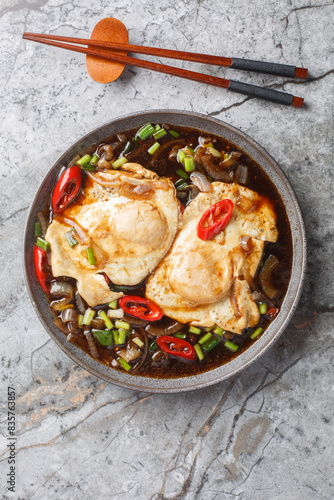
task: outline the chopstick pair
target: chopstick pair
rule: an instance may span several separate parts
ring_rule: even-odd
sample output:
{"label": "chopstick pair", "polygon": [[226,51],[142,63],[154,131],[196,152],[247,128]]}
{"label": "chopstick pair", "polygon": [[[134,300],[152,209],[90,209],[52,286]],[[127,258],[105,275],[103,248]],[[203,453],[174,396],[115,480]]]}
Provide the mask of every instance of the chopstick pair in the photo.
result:
{"label": "chopstick pair", "polygon": [[[289,106],[302,107],[304,99],[290,94],[245,83],[233,80],[228,80],[213,76],[136,58],[121,54],[106,52],[107,49],[152,55],[227,67],[291,77],[296,78],[306,78],[309,70],[294,66],[235,58],[230,58],[165,49],[94,40],[24,32],[23,39],[32,41],[98,57],[113,61],[167,74],[223,88],[250,96]],[[88,45],[87,49],[78,45]],[[73,45],[67,42],[78,44]]]}

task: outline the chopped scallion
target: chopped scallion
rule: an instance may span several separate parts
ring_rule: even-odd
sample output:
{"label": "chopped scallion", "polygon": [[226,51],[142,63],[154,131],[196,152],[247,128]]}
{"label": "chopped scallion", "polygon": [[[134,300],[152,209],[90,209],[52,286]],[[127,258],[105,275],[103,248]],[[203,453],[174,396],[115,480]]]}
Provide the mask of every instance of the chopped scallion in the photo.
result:
{"label": "chopped scallion", "polygon": [[119,158],[112,163],[112,167],[115,169],[117,169],[119,168],[128,161],[126,157],[125,158],[124,156]]}
{"label": "chopped scallion", "polygon": [[124,328],[119,328],[118,333],[118,344],[120,344],[121,345],[125,343],[127,334],[127,330],[123,329]]}
{"label": "chopped scallion", "polygon": [[189,329],[189,333],[192,333],[197,335],[201,334],[202,330],[199,328],[194,326],[190,326]]}
{"label": "chopped scallion", "polygon": [[195,163],[194,158],[190,156],[186,156],[184,159],[184,167],[186,172],[190,172],[194,171],[196,167]]}
{"label": "chopped scallion", "polygon": [[129,140],[126,144],[122,154],[124,155],[130,152],[132,146],[132,142],[130,141]]}
{"label": "chopped scallion", "polygon": [[107,314],[109,318],[118,319],[122,319],[124,316],[124,311],[121,309],[109,309]]}
{"label": "chopped scallion", "polygon": [[176,132],[178,131],[173,130],[169,130],[169,132],[173,137],[178,138],[180,137],[180,133]]}
{"label": "chopped scallion", "polygon": [[48,250],[50,246],[49,242],[48,242],[42,238],[41,237],[37,237],[36,245],[45,251],[47,251]]}
{"label": "chopped scallion", "polygon": [[161,128],[159,124],[156,124],[154,128],[156,130],[154,131],[158,131],[162,129]]}
{"label": "chopped scallion", "polygon": [[77,323],[78,321],[78,326],[81,326],[83,323],[84,315],[79,314],[78,317]]}
{"label": "chopped scallion", "polygon": [[113,341],[112,332],[107,330],[104,330],[92,329],[92,333],[94,337],[98,342],[100,344],[104,346],[111,346],[113,345]]}
{"label": "chopped scallion", "polygon": [[113,328],[113,324],[111,320],[108,317],[105,311],[104,310],[100,310],[98,314],[98,315],[104,322],[107,329],[110,330]]}
{"label": "chopped scallion", "polygon": [[99,159],[99,157],[95,154],[94,154],[90,161],[90,164],[95,165]]}
{"label": "chopped scallion", "polygon": [[209,352],[220,343],[220,339],[216,337],[213,337],[205,342],[202,347],[207,352]]}
{"label": "chopped scallion", "polygon": [[182,182],[182,184],[178,185],[177,190],[180,191],[185,189],[188,185],[186,182]]}
{"label": "chopped scallion", "polygon": [[84,170],[91,171],[95,171],[95,165],[89,164],[81,166],[81,169]]}
{"label": "chopped scallion", "polygon": [[205,344],[206,341],[212,338],[212,334],[209,332],[204,335],[204,336],[200,338],[198,342],[200,343],[198,344]]}
{"label": "chopped scallion", "polygon": [[262,327],[258,327],[258,328],[254,330],[255,331],[251,334],[250,338],[253,340],[259,336],[263,331],[263,328]]}
{"label": "chopped scallion", "polygon": [[41,225],[40,222],[36,222],[35,225],[35,236],[37,236],[37,237],[42,235],[41,229]]}
{"label": "chopped scallion", "polygon": [[183,185],[185,183],[183,178],[179,179],[175,182],[175,187],[177,187]]}
{"label": "chopped scallion", "polygon": [[239,346],[229,341],[225,341],[224,344],[225,347],[229,350],[233,352],[236,352],[239,348]]}
{"label": "chopped scallion", "polygon": [[81,166],[87,165],[91,160],[91,156],[88,154],[86,154],[80,158],[76,163]]}
{"label": "chopped scallion", "polygon": [[82,324],[85,325],[89,326],[93,318],[95,317],[96,311],[95,311],[90,308],[88,308],[85,312],[83,319]]}
{"label": "chopped scallion", "polygon": [[155,142],[148,150],[148,153],[152,155],[154,155],[154,154],[160,147],[160,146],[159,142]]}
{"label": "chopped scallion", "polygon": [[177,174],[181,177],[186,180],[190,177],[189,176],[187,173],[180,169],[179,168],[176,172],[176,174]]}
{"label": "chopped scallion", "polygon": [[216,149],[214,147],[208,146],[207,150],[211,153],[211,155],[217,158],[221,158],[221,153]]}
{"label": "chopped scallion", "polygon": [[113,300],[115,301],[110,302],[108,305],[109,308],[113,309],[117,309],[117,300]]}
{"label": "chopped scallion", "polygon": [[78,243],[78,241],[74,237],[72,231],[72,230],[70,231],[65,233],[65,236],[68,243],[72,248],[76,246]]}
{"label": "chopped scallion", "polygon": [[155,139],[159,139],[165,136],[168,133],[163,129],[161,129],[157,131],[153,134],[153,136]]}
{"label": "chopped scallion", "polygon": [[184,163],[184,158],[186,157],[186,153],[181,149],[182,150],[179,150],[177,155],[177,159],[179,163]]}
{"label": "chopped scallion", "polygon": [[137,337],[133,339],[133,341],[138,347],[142,347],[144,346],[144,342],[139,338]]}
{"label": "chopped scallion", "polygon": [[158,347],[156,339],[154,339],[154,341],[150,344],[149,348],[151,349],[149,350],[156,351]]}
{"label": "chopped scallion", "polygon": [[117,345],[119,344],[119,334],[118,330],[113,330],[112,332],[113,336],[114,344]]}
{"label": "chopped scallion", "polygon": [[183,340],[187,338],[185,337],[188,335],[181,333],[177,333],[173,336],[176,338],[183,339]]}
{"label": "chopped scallion", "polygon": [[122,357],[118,357],[117,360],[126,371],[130,371],[132,367],[131,366],[130,364],[125,361]]}
{"label": "chopped scallion", "polygon": [[263,315],[267,313],[267,303],[265,302],[259,302],[258,307],[259,305],[259,311],[261,315]]}
{"label": "chopped scallion", "polygon": [[118,328],[129,330],[131,328],[129,323],[122,321],[116,320],[115,323],[115,327]]}
{"label": "chopped scallion", "polygon": [[197,356],[200,361],[204,359],[204,355],[200,345],[198,344],[197,343],[194,347],[195,353],[196,351]]}
{"label": "chopped scallion", "polygon": [[93,248],[88,247],[86,250],[88,261],[90,265],[96,265],[96,261],[93,249]]}
{"label": "chopped scallion", "polygon": [[214,328],[213,332],[215,335],[222,336],[224,333],[226,331],[221,328],[217,326],[218,327]]}
{"label": "chopped scallion", "polygon": [[139,129],[136,135],[142,140],[145,140],[152,135],[155,131],[155,130],[151,123],[148,123]]}

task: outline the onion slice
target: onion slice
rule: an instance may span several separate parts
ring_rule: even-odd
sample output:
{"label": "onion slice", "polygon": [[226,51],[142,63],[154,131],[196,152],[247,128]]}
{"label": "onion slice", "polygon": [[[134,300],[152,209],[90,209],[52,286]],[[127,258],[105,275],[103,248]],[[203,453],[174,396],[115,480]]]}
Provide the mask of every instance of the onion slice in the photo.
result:
{"label": "onion slice", "polygon": [[212,192],[213,190],[212,185],[208,178],[203,174],[199,172],[193,172],[190,176],[190,178],[194,185],[202,192]]}
{"label": "onion slice", "polygon": [[74,293],[72,284],[68,282],[55,280],[57,281],[51,282],[50,287],[50,294],[51,298],[54,298],[58,300],[53,300],[50,304],[52,308],[56,310],[60,310],[64,306],[68,304],[72,299]]}
{"label": "onion slice", "polygon": [[88,246],[90,243],[91,239],[87,234],[80,224],[79,224],[73,219],[67,216],[59,215],[55,217],[57,221],[65,224],[69,226],[74,228],[74,229],[81,245],[87,244]]}
{"label": "onion slice", "polygon": [[272,273],[279,264],[278,258],[274,255],[270,255],[264,264],[258,276],[258,278],[265,294],[271,299],[275,298],[279,294],[279,290],[276,289],[272,283],[271,280]]}

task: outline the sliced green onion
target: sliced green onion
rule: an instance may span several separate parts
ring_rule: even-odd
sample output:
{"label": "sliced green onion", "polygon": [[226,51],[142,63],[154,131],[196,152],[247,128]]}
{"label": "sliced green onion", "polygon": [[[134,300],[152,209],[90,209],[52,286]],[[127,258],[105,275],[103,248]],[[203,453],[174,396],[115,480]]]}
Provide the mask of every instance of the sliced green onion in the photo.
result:
{"label": "sliced green onion", "polygon": [[173,130],[169,130],[169,132],[173,137],[178,138],[180,137],[180,133],[176,132],[178,131]]}
{"label": "sliced green onion", "polygon": [[74,237],[72,231],[68,231],[70,232],[66,232],[65,235],[67,241],[71,248],[75,247],[78,243],[78,241]]}
{"label": "sliced green onion", "polygon": [[42,235],[41,229],[41,225],[40,222],[36,222],[35,225],[35,231],[34,233],[36,237],[37,235],[37,237]]}
{"label": "sliced green onion", "polygon": [[166,132],[163,128],[159,130],[154,133],[153,136],[155,139],[159,139],[163,137],[168,133]]}
{"label": "sliced green onion", "polygon": [[251,334],[250,338],[253,340],[259,336],[263,331],[263,328],[259,327]]}
{"label": "sliced green onion", "polygon": [[37,237],[36,245],[45,251],[47,251],[48,250],[50,246],[49,242],[48,242],[42,238],[41,237]]}
{"label": "sliced green onion", "polygon": [[155,142],[148,150],[148,153],[152,155],[154,155],[154,154],[160,147],[160,146],[159,142]]}
{"label": "sliced green onion", "polygon": [[78,321],[78,326],[81,326],[83,323],[84,315],[79,314],[78,317],[77,323]]}
{"label": "sliced green onion", "polygon": [[133,342],[139,347],[143,347],[144,346],[144,342],[139,338],[137,336],[134,340],[133,338]]}
{"label": "sliced green onion", "polygon": [[183,178],[179,179],[175,182],[174,186],[175,184],[175,187],[178,187],[184,184],[185,183]]}
{"label": "sliced green onion", "polygon": [[92,308],[88,308],[85,312],[83,319],[82,324],[85,325],[89,326],[93,318],[95,317],[96,311],[91,309]]}
{"label": "sliced green onion", "polygon": [[185,337],[188,335],[181,333],[177,333],[173,336],[176,338],[183,339],[183,340],[187,338]]}
{"label": "sliced green onion", "polygon": [[77,165],[83,166],[88,164],[91,160],[91,156],[88,154],[86,154],[80,158],[76,163],[77,163]]}
{"label": "sliced green onion", "polygon": [[136,135],[142,140],[145,140],[152,135],[155,131],[154,127],[153,127],[150,122],[139,129]]}
{"label": "sliced green onion", "polygon": [[114,169],[118,169],[119,168],[128,161],[126,157],[125,158],[124,156],[119,158],[111,164]]}
{"label": "sliced green onion", "polygon": [[94,154],[90,161],[90,164],[95,165],[99,159],[98,155],[96,154]]}
{"label": "sliced green onion", "polygon": [[124,155],[130,152],[132,146],[132,142],[130,141],[129,140],[126,144],[124,149],[122,153]]}
{"label": "sliced green onion", "polygon": [[204,335],[204,336],[200,338],[198,342],[200,343],[198,344],[205,344],[206,341],[212,338],[212,334],[209,332]]}
{"label": "sliced green onion", "polygon": [[188,185],[186,182],[181,183],[183,184],[178,185],[177,190],[180,191],[186,188]]}
{"label": "sliced green onion", "polygon": [[194,171],[196,167],[195,162],[193,157],[187,156],[184,159],[184,167],[186,172],[190,172]]}
{"label": "sliced green onion", "polygon": [[88,261],[90,265],[96,265],[96,260],[94,254],[93,248],[88,247],[86,250]]}
{"label": "sliced green onion", "polygon": [[113,300],[115,301],[110,302],[108,305],[109,308],[113,309],[117,309],[117,300]]}
{"label": "sliced green onion", "polygon": [[225,341],[224,344],[225,347],[229,350],[233,352],[237,352],[237,351],[239,348],[239,346],[229,341]]}
{"label": "sliced green onion", "polygon": [[118,357],[117,360],[122,366],[126,371],[132,370],[130,369],[132,368],[130,364],[125,361],[122,357]]}
{"label": "sliced green onion", "polygon": [[218,327],[214,328],[213,332],[215,335],[222,336],[225,332],[226,331],[221,328],[217,326]]}
{"label": "sliced green onion", "polygon": [[119,334],[118,330],[114,330],[112,331],[114,342],[114,344],[117,345],[119,344]]}
{"label": "sliced green onion", "polygon": [[197,356],[200,361],[204,359],[204,355],[200,345],[198,344],[197,343],[194,347],[195,353],[196,351]]}
{"label": "sliced green onion", "polygon": [[259,302],[258,307],[259,305],[259,311],[261,315],[263,315],[267,313],[267,303],[265,302]]}
{"label": "sliced green onion", "polygon": [[207,352],[209,352],[220,343],[220,339],[216,337],[213,337],[205,342],[202,347]]}
{"label": "sliced green onion", "polygon": [[98,315],[104,322],[107,329],[110,330],[113,328],[113,324],[111,320],[108,317],[105,311],[104,310],[100,310],[98,314]]}
{"label": "sliced green onion", "polygon": [[127,330],[123,329],[124,328],[119,328],[118,331],[118,344],[122,345],[123,344],[125,343],[127,334]]}
{"label": "sliced green onion", "polygon": [[82,168],[80,169],[90,171],[95,171],[95,166],[91,164],[88,164],[80,167]]}
{"label": "sliced green onion", "polygon": [[122,319],[124,316],[124,311],[121,309],[109,309],[107,314],[109,318],[118,319]]}
{"label": "sliced green onion", "polygon": [[154,131],[158,131],[162,129],[161,128],[159,124],[156,124],[154,128],[156,130]]}
{"label": "sliced green onion", "polygon": [[207,149],[211,154],[213,156],[217,158],[221,158],[221,153],[216,149],[214,147],[208,146]]}
{"label": "sliced green onion", "polygon": [[130,328],[130,324],[126,322],[117,320],[115,322],[115,327],[118,328],[129,330]]}
{"label": "sliced green onion", "polygon": [[190,333],[197,334],[195,335],[201,334],[202,330],[199,328],[194,326],[190,326],[189,329],[189,333]]}
{"label": "sliced green onion", "polygon": [[177,161],[180,163],[184,163],[184,158],[186,157],[186,153],[181,148],[178,152],[177,157]]}
{"label": "sliced green onion", "polygon": [[181,177],[186,180],[190,177],[189,176],[187,173],[180,169],[179,168],[176,172],[176,174],[177,174]]}
{"label": "sliced green onion", "polygon": [[111,346],[113,345],[113,341],[112,332],[107,330],[104,330],[92,329],[92,333],[94,337],[99,343],[100,344],[104,346]]}
{"label": "sliced green onion", "polygon": [[157,342],[157,341],[155,338],[154,340],[150,345],[149,347],[151,349],[149,350],[156,351],[158,347]]}

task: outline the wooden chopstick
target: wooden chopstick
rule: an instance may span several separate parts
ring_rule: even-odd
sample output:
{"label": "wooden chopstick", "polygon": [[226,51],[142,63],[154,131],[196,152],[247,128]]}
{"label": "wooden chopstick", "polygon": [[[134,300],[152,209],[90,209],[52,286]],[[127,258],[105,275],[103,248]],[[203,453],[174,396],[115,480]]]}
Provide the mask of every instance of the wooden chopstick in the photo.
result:
{"label": "wooden chopstick", "polygon": [[[43,34],[38,37],[24,33],[22,38],[40,43],[94,56],[113,61],[167,74],[223,88],[247,95],[251,97],[255,97],[281,104],[289,106],[302,107],[304,99],[292,95],[274,90],[240,82],[233,80],[229,80],[209,75],[161,64],[156,63],[149,61],[112,53],[105,50],[100,50],[92,48],[88,48],[52,40],[52,36],[47,34],[48,38],[43,38]],[[70,41],[76,41],[75,37]]]}
{"label": "wooden chopstick", "polygon": [[228,67],[235,69],[239,69],[295,78],[306,78],[308,73],[308,69],[289,65],[244,59],[238,58],[224,57],[167,49],[137,45],[123,44],[113,42],[69,37],[53,35],[49,35],[25,32],[22,38],[30,37],[41,38],[78,44],[99,47],[121,51],[150,55],[167,58],[176,59],[200,63]]}

